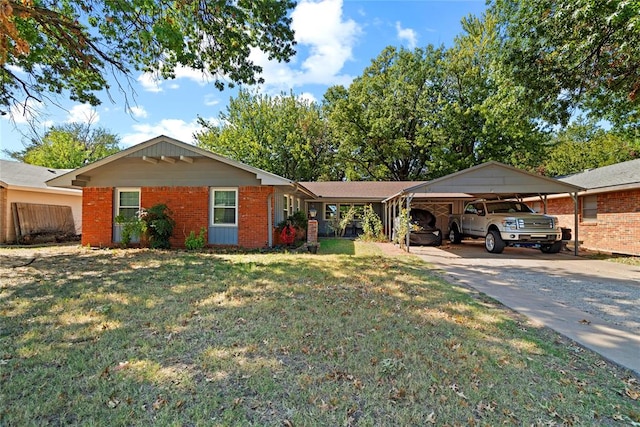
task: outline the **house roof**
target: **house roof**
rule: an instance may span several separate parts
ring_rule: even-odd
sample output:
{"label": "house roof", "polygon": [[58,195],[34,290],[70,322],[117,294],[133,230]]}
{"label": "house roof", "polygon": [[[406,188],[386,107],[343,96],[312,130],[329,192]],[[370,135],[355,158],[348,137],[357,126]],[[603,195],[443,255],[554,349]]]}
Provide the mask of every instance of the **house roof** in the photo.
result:
{"label": "house roof", "polygon": [[355,200],[359,199],[366,200],[382,200],[392,196],[406,188],[414,186],[424,181],[324,181],[322,182],[300,182],[299,184],[307,189],[319,198],[326,199],[346,199]]}
{"label": "house roof", "polygon": [[534,174],[494,161],[490,161],[431,181],[425,182],[404,190],[404,193],[458,193],[463,192],[479,198],[495,199],[501,197],[530,197],[530,196],[577,192],[584,189],[581,186]]}
{"label": "house roof", "polygon": [[640,158],[595,169],[588,170],[568,176],[559,178],[560,181],[583,187],[589,190],[602,189],[614,187],[617,188],[622,187],[635,188],[640,187]]}
{"label": "house roof", "polygon": [[[190,144],[162,135],[133,146],[107,157],[80,168],[71,171],[61,176],[53,178],[47,181],[47,185],[56,187],[77,188],[81,188],[86,182],[87,177],[91,171],[154,145],[161,143],[171,144],[189,152],[196,156],[206,157],[248,172],[255,174],[256,179],[260,180],[263,185],[286,186],[291,186],[296,187],[296,183],[292,181],[274,174],[245,164],[211,152]],[[143,160],[151,161],[156,163],[160,160],[175,162],[177,159],[168,159],[163,156],[160,159],[143,156]],[[188,161],[192,160],[187,156],[180,156],[180,160]]]}
{"label": "house roof", "polygon": [[68,169],[56,169],[33,165],[12,161],[0,160],[0,185],[6,188],[27,191],[35,191],[72,194],[80,194],[80,192],[67,190],[55,189],[46,186],[46,181],[62,175],[68,172]]}

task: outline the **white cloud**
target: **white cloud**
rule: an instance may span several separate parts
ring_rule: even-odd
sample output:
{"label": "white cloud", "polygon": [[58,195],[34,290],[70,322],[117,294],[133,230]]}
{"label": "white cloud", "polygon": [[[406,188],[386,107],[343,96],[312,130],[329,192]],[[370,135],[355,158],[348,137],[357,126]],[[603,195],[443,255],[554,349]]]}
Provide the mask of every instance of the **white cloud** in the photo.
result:
{"label": "white cloud", "polygon": [[3,117],[10,121],[13,121],[16,125],[25,124],[41,116],[41,110],[44,105],[40,102],[36,101],[32,99],[28,99],[25,103],[16,104],[12,104],[9,110],[9,114]]}
{"label": "white cloud", "polygon": [[219,104],[220,102],[215,94],[206,94],[204,98],[204,105],[207,106],[214,106]]}
{"label": "white cloud", "polygon": [[161,78],[155,73],[142,73],[137,79],[144,91],[157,93],[158,92],[163,92],[165,88],[174,89],[174,90],[180,87],[178,83],[175,82],[180,79],[186,79],[194,82],[201,86],[204,86],[210,83],[212,79],[211,75],[208,73],[182,66],[178,66],[175,70],[175,79],[170,81],[165,80]]}
{"label": "white cloud", "polygon": [[417,40],[418,36],[415,30],[408,28],[402,28],[401,22],[397,21],[395,27],[396,27],[397,37],[401,40],[407,42],[409,49],[414,49],[417,45]]}
{"label": "white cloud", "polygon": [[158,77],[151,73],[143,73],[136,79],[141,85],[145,91],[149,92],[153,92],[155,93],[163,91],[162,85],[163,81],[158,78]]}
{"label": "white cloud", "polygon": [[91,105],[87,104],[77,104],[70,109],[66,121],[68,123],[90,123],[94,124],[100,121],[100,117],[98,113]]}
{"label": "white cloud", "polygon": [[275,61],[269,61],[265,53],[257,49],[252,50],[251,59],[263,68],[262,76],[265,80],[265,86],[272,91],[280,91],[307,84],[320,84],[324,85],[343,84],[349,84],[354,77],[340,73],[345,63],[352,58],[352,49],[362,31],[360,26],[354,20],[343,20],[342,13],[343,0],[323,0],[319,1],[301,0],[292,13],[292,28],[295,32],[295,36],[299,52],[308,51],[308,56],[303,59],[300,52],[291,63],[279,63]]}
{"label": "white cloud", "polygon": [[143,108],[145,107],[136,106],[132,106],[134,107],[130,107],[130,111],[134,117],[139,118],[147,118],[148,116],[148,112]]}
{"label": "white cloud", "polygon": [[[179,119],[164,119],[159,122],[152,124],[153,123],[135,124],[132,126],[133,132],[124,134],[121,139],[124,146],[128,147],[156,137],[160,135],[164,135],[189,143],[193,142],[193,133],[202,129],[196,120],[189,122]],[[214,118],[207,118],[207,120],[216,124],[218,120]]]}
{"label": "white cloud", "polygon": [[306,101],[310,103],[317,103],[318,101],[316,97],[312,94],[308,92],[305,92],[298,95],[298,98],[304,101]]}

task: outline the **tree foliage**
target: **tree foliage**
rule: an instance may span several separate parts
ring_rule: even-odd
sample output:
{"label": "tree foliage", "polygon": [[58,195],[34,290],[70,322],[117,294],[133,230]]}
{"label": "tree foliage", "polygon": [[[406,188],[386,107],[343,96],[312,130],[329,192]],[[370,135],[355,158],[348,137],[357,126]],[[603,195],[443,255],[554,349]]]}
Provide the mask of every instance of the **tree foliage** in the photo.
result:
{"label": "tree foliage", "polygon": [[580,121],[570,125],[565,129],[559,132],[553,140],[546,159],[540,167],[540,171],[549,176],[560,176],[572,174],[617,163],[640,158],[640,140],[629,139],[627,135],[622,135],[612,131],[606,131],[592,123]]}
{"label": "tree foliage", "polygon": [[240,1],[236,2],[225,0],[197,1],[136,0],[128,1],[68,0],[0,0],[0,111],[33,97],[39,100],[48,93],[60,94],[67,90],[71,99],[96,105],[101,103],[96,92],[108,88],[106,74],[114,72],[127,75],[133,70],[155,73],[163,78],[173,78],[177,67],[189,67],[209,75],[217,87],[222,88],[227,82],[255,83],[261,69],[249,59],[251,48],[258,48],[267,53],[270,59],[287,60],[294,54],[294,44],[288,11],[295,3],[291,0]]}
{"label": "tree foliage", "polygon": [[49,128],[42,137],[35,134],[23,151],[5,151],[11,158],[25,163],[53,168],[70,169],[77,168],[115,153],[119,151],[119,137],[102,128],[92,128],[91,124],[79,123],[72,123]]}
{"label": "tree foliage", "polygon": [[205,130],[196,134],[198,145],[217,153],[296,181],[311,181],[319,179],[338,179],[339,173],[332,159],[335,151],[329,131],[319,106],[312,102],[306,101],[292,94],[273,97],[242,89],[236,98],[231,99],[226,111],[220,114],[221,126],[199,119]]}
{"label": "tree foliage", "polygon": [[640,119],[637,108],[640,97],[640,2],[623,0],[598,1],[588,0],[491,0],[490,11],[498,17],[504,45],[501,59],[521,86],[527,88],[525,95],[527,99],[533,100],[539,114],[552,123],[567,124],[576,108],[587,111],[594,116],[620,123],[637,123]]}
{"label": "tree foliage", "polygon": [[340,141],[339,156],[346,165],[346,177],[351,180],[411,180],[424,178],[432,146],[436,144],[437,120],[441,106],[439,101],[442,78],[440,74],[443,57],[443,49],[430,46],[424,49],[407,50],[388,47],[364,70],[363,75],[355,79],[348,88],[338,86],[330,88],[325,95],[325,107],[335,139]]}
{"label": "tree foliage", "polygon": [[495,160],[530,170],[539,162],[543,152],[542,142],[546,132],[521,96],[522,90],[505,76],[497,58],[500,46],[495,17],[487,13],[482,19],[470,16],[461,20],[463,32],[455,38],[455,44],[445,52],[443,68],[444,80],[442,95],[442,113],[438,118],[442,135],[432,154],[430,177],[440,176],[491,160]]}
{"label": "tree foliage", "polygon": [[502,73],[495,56],[499,46],[494,20],[469,17],[462,21],[464,33],[457,37],[455,45],[448,50],[431,46],[410,51],[387,47],[348,88],[331,87],[325,96],[325,108],[336,140],[340,141],[339,155],[346,164],[347,178],[354,180],[419,180],[436,178],[490,160],[495,160],[531,170],[539,164],[543,151],[542,141],[547,133],[520,98],[520,88],[510,83]]}

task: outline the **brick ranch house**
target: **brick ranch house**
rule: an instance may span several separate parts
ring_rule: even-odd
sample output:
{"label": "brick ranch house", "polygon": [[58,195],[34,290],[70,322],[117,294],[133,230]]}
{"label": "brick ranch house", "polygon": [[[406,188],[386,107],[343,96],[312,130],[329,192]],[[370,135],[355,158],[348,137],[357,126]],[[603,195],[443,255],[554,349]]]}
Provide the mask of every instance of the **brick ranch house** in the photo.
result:
{"label": "brick ranch house", "polygon": [[202,228],[206,229],[207,242],[212,245],[235,245],[247,248],[259,248],[272,245],[274,225],[286,218],[287,212],[301,209],[303,199],[311,195],[295,182],[212,153],[192,145],[164,136],[160,136],[47,181],[49,187],[82,188],[82,244],[98,247],[115,247],[121,242],[121,226],[114,221],[117,215],[132,215],[141,209],[164,203],[172,212],[176,225],[170,242],[173,247],[183,247],[186,236],[193,230],[197,235]]}
{"label": "brick ranch house", "polygon": [[[610,253],[616,253],[640,256],[640,159],[633,160],[586,171],[558,179],[564,182],[582,187],[587,190],[578,193],[578,214],[580,246],[585,249]],[[573,199],[566,197],[550,196],[547,202],[547,211],[551,214],[558,216],[560,222],[563,227],[574,228],[574,204]]]}
{"label": "brick ranch house", "polygon": [[[121,242],[121,227],[113,219],[119,214],[131,214],[159,203],[165,203],[173,213],[176,224],[171,242],[173,247],[182,247],[191,230],[197,233],[204,227],[209,245],[233,245],[249,248],[271,247],[277,240],[276,226],[296,211],[317,210],[320,234],[328,235],[327,221],[352,207],[359,209],[370,203],[382,219],[387,233],[393,217],[405,203],[406,193],[420,186],[436,186],[424,194],[413,194],[411,206],[429,210],[437,218],[437,226],[445,232],[448,214],[457,212],[466,200],[486,195],[472,190],[477,183],[491,183],[490,192],[516,194],[540,181],[545,187],[556,182],[559,187],[588,188],[579,194],[579,238],[585,248],[639,255],[640,211],[640,160],[629,162],[564,178],[562,182],[530,174],[493,161],[429,182],[362,182],[298,183],[165,136],[160,136],[48,181],[49,186],[82,189],[82,245],[115,247]],[[568,192],[561,188],[563,195],[546,194],[547,213],[559,216],[562,227],[574,228],[576,205]],[[540,211],[545,210],[538,197],[532,205]],[[356,221],[350,231],[355,234],[359,231]]]}

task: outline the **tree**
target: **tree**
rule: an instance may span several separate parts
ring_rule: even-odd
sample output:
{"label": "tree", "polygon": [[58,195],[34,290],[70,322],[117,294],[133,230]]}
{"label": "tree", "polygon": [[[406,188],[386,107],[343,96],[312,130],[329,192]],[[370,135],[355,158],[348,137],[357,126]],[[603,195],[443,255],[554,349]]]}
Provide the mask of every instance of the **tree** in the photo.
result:
{"label": "tree", "polygon": [[553,123],[567,124],[575,110],[586,111],[595,117],[608,119],[616,123],[639,124],[638,103],[640,99],[640,2],[621,0],[598,1],[588,0],[520,0],[516,2],[509,0],[491,0],[489,10],[498,17],[503,42],[502,60],[522,87],[528,88],[524,98],[533,100],[541,117]]}
{"label": "tree", "polygon": [[572,174],[621,162],[640,158],[640,141],[634,141],[613,131],[605,131],[594,123],[581,120],[572,124],[558,133],[552,142],[546,160],[540,167],[540,171],[549,176],[560,176]]}
{"label": "tree", "polygon": [[349,87],[336,86],[329,89],[325,95],[324,105],[335,139],[340,142],[338,157],[346,164],[346,177],[351,180],[413,180],[424,179],[432,147],[435,143],[439,124],[437,119],[440,111],[440,91],[443,49],[430,46],[424,49],[407,50],[388,47],[364,70],[363,75],[355,79]]}
{"label": "tree", "polygon": [[226,111],[220,114],[220,127],[200,118],[199,123],[204,126],[205,130],[196,134],[198,145],[209,150],[295,181],[311,181],[319,179],[337,179],[333,157],[335,150],[321,109],[317,104],[303,100],[292,93],[273,97],[242,89],[235,98],[231,99]]}
{"label": "tree", "polygon": [[106,77],[108,73],[129,75],[132,70],[155,73],[163,78],[173,78],[177,67],[183,66],[198,70],[210,76],[218,88],[223,89],[226,80],[231,87],[234,82],[251,84],[262,80],[255,75],[262,70],[248,58],[253,47],[266,51],[270,59],[287,60],[294,54],[294,44],[288,11],[295,3],[291,0],[240,1],[234,2],[225,0],[195,1],[134,0],[125,2],[90,0],[0,0],[0,111],[6,113],[10,106],[22,103],[25,108],[27,99],[41,100],[47,93],[60,94],[68,91],[71,100],[98,105],[100,101],[96,92],[108,88]]}
{"label": "tree", "polygon": [[438,144],[432,149],[432,160],[429,165],[431,176],[440,176],[491,160],[495,160],[529,170],[538,165],[544,152],[543,141],[547,132],[529,107],[527,101],[521,97],[522,90],[505,76],[498,60],[500,45],[496,19],[490,13],[481,18],[471,16],[461,19],[463,32],[455,38],[454,45],[446,51],[443,66],[444,79],[441,92],[442,112],[439,117],[441,133]]}
{"label": "tree", "polygon": [[34,135],[30,143],[21,151],[4,151],[11,157],[21,162],[53,168],[68,169],[77,168],[115,153],[119,151],[119,137],[102,128],[92,128],[91,123],[71,123],[49,128],[42,137]]}

